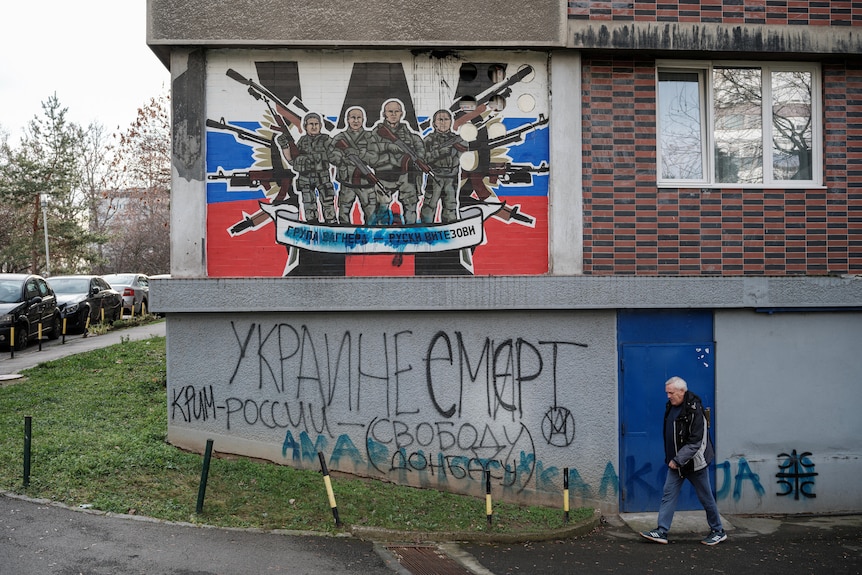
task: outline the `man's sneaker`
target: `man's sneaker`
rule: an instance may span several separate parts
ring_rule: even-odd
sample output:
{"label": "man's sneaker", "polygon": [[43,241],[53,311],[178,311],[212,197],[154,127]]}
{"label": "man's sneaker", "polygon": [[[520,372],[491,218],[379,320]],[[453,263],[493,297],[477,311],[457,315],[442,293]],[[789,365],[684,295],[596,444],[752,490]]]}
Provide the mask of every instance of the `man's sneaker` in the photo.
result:
{"label": "man's sneaker", "polygon": [[727,533],[723,530],[717,531],[712,529],[708,536],[702,540],[702,543],[710,546],[715,545],[727,539]]}
{"label": "man's sneaker", "polygon": [[651,531],[640,532],[641,536],[654,542],[662,544],[668,544],[667,533],[660,529],[657,528]]}

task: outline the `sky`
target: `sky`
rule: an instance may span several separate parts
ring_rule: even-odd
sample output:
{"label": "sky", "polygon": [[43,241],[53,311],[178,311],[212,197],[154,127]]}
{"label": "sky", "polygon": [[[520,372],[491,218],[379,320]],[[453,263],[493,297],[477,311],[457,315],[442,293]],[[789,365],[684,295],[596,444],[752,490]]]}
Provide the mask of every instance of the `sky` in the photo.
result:
{"label": "sky", "polygon": [[125,130],[136,118],[138,109],[148,103],[150,98],[169,93],[170,73],[146,44],[146,0],[7,0],[0,11],[3,17],[3,30],[0,34],[0,130],[8,132],[10,144],[18,144],[25,126],[35,117],[42,115],[42,104],[56,93],[61,106],[68,109],[66,119],[85,127],[92,122],[102,123],[108,134]]}

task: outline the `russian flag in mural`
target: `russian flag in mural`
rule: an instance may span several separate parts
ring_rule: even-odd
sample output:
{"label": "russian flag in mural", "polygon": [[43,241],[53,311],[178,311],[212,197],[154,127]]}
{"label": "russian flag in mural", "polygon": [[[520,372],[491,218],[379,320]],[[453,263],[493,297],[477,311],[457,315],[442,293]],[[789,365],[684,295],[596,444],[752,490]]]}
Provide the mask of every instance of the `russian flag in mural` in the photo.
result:
{"label": "russian flag in mural", "polygon": [[207,201],[207,264],[209,277],[471,275],[540,275],[548,271],[548,181],[549,163],[547,61],[542,55],[528,52],[496,53],[399,53],[265,51],[218,51],[208,57],[206,141]]}

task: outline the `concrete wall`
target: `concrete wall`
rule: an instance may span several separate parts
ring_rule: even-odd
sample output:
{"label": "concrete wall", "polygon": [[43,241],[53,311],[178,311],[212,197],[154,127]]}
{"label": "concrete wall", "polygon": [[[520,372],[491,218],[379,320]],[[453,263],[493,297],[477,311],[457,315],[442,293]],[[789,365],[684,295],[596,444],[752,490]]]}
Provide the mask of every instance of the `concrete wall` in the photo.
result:
{"label": "concrete wall", "polygon": [[[210,437],[217,452],[241,454],[304,468],[319,469],[318,451],[323,452],[331,469],[403,483],[477,495],[484,493],[483,466],[491,469],[495,494],[507,500],[560,505],[564,467],[579,479],[576,505],[616,507],[617,438],[615,312],[533,312],[529,318],[503,311],[462,314],[448,312],[374,313],[257,313],[183,314],[169,317],[168,391],[169,442],[199,451]],[[201,333],[207,333],[205,348],[201,348]]]}
{"label": "concrete wall", "polygon": [[[811,513],[858,512],[862,507],[862,492],[858,479],[862,471],[862,419],[858,413],[862,403],[862,387],[859,376],[859,352],[862,339],[862,313],[756,313],[752,311],[724,311],[715,314],[716,364],[716,413],[719,423],[716,433],[717,459],[717,491],[721,511],[728,513]],[[792,465],[794,453],[799,465]]]}
{"label": "concrete wall", "polygon": [[[695,308],[715,310],[718,495],[723,513],[797,513],[859,511],[860,398],[854,364],[860,339],[862,294],[854,215],[858,212],[858,173],[849,168],[860,154],[847,137],[858,102],[860,40],[857,9],[825,11],[821,2],[802,2],[793,9],[744,3],[720,7],[681,5],[679,10],[636,4],[539,2],[525,15],[522,2],[498,2],[483,11],[452,0],[423,7],[415,3],[224,1],[200,3],[148,0],[148,43],[173,72],[172,279],[153,281],[151,309],[168,313],[168,436],[174,444],[202,451],[207,438],[214,438],[216,451],[262,457],[279,463],[317,469],[316,450],[325,452],[330,468],[417,485],[479,495],[482,463],[489,463],[500,495],[513,501],[559,503],[563,468],[569,467],[575,505],[596,505],[610,512],[618,507],[618,393],[615,320],[617,309]],[[277,59],[310,50],[296,61],[337,62],[345,49],[374,49],[374,58],[406,58],[422,49],[446,58],[450,51],[530,51],[545,60],[551,173],[547,199],[547,235],[540,276],[512,276],[502,266],[484,277],[208,278],[208,256],[222,257],[209,238],[205,121],[211,104],[224,105],[227,115],[249,104],[226,94],[225,69],[255,52]],[[817,190],[805,222],[831,219],[832,232],[802,245],[805,255],[836,258],[835,240],[842,255],[838,267],[816,264],[785,271],[791,277],[764,277],[765,268],[727,269],[728,277],[649,277],[637,274],[681,273],[679,269],[595,268],[596,213],[604,209],[602,230],[613,236],[625,218],[653,219],[656,207],[708,196],[710,190],[656,191],[649,157],[655,138],[639,133],[641,160],[634,215],[616,187],[629,143],[612,139],[623,114],[650,115],[644,104],[654,101],[655,58],[751,59],[754,51],[759,59],[823,60],[827,191]],[[622,257],[634,258],[633,238],[619,237]],[[632,84],[638,84],[637,110],[627,105]],[[611,174],[598,197],[595,173]],[[756,314],[754,309],[796,309],[796,313]],[[615,253],[613,237],[602,248]],[[724,273],[714,268],[685,273]]]}

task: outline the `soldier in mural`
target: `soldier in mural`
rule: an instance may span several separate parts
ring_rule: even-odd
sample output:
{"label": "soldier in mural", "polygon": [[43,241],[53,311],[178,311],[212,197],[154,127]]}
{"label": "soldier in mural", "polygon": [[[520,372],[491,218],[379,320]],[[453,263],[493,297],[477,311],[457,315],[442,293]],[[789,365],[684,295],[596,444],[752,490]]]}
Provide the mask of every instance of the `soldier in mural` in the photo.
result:
{"label": "soldier in mural", "polygon": [[449,110],[441,109],[433,114],[432,123],[434,130],[425,138],[424,145],[426,159],[434,173],[435,177],[427,181],[421,212],[421,222],[433,224],[438,203],[441,204],[440,221],[444,223],[454,222],[457,218],[459,185],[460,181],[460,155],[468,149],[468,143],[452,131],[452,115]]}
{"label": "soldier in mural", "polygon": [[415,224],[417,220],[417,210],[419,194],[422,189],[423,173],[433,177],[433,172],[424,159],[424,146],[421,137],[416,133],[402,120],[404,113],[403,103],[395,98],[385,102],[382,108],[382,117],[374,131],[379,140],[381,153],[375,166],[375,172],[389,196],[384,201],[388,204],[394,194],[398,191],[398,199],[402,207],[402,223]]}
{"label": "soldier in mural", "polygon": [[377,178],[371,167],[379,162],[379,143],[373,132],[365,128],[365,112],[362,107],[355,106],[348,109],[345,115],[347,128],[333,137],[332,163],[336,166],[336,179],[339,183],[338,202],[338,221],[342,224],[350,224],[352,207],[358,198],[365,225],[375,225],[383,220],[388,203],[385,199],[387,194],[386,190]]}
{"label": "soldier in mural", "polygon": [[[293,169],[298,175],[296,182],[296,188],[302,199],[305,221],[314,222],[319,220],[317,200],[318,194],[324,223],[331,224],[336,223],[335,200],[335,192],[330,173],[330,161],[332,141],[330,136],[321,132],[322,120],[320,115],[312,112],[306,115],[302,124],[306,133],[296,142],[297,154],[292,160]],[[279,139],[285,138],[286,134],[282,134]]]}

